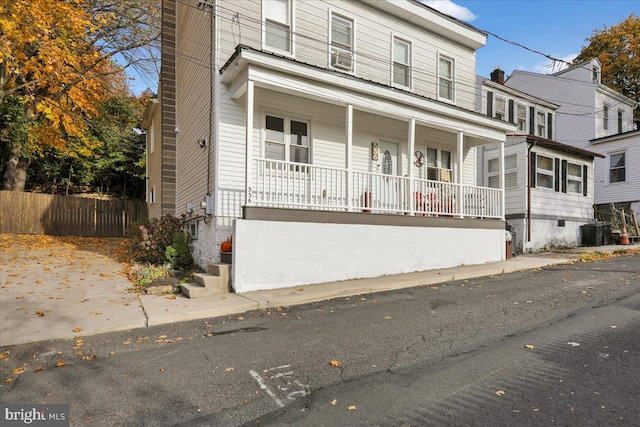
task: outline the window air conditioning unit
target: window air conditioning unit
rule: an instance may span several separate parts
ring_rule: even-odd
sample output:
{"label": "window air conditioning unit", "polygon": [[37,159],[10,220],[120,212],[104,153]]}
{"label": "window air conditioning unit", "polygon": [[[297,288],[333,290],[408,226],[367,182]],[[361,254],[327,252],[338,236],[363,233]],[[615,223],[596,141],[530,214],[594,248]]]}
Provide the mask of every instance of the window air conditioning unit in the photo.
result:
{"label": "window air conditioning unit", "polygon": [[339,50],[334,50],[331,56],[332,67],[345,70],[352,71],[352,53],[347,51]]}

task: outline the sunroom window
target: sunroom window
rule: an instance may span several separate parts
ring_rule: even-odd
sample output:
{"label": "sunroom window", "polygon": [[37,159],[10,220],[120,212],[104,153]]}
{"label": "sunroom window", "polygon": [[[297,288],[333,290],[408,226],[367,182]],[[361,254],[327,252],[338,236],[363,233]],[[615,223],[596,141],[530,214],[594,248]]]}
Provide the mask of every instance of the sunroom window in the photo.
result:
{"label": "sunroom window", "polygon": [[546,156],[538,155],[536,159],[536,178],[537,186],[545,188],[554,189],[555,168],[554,159]]}

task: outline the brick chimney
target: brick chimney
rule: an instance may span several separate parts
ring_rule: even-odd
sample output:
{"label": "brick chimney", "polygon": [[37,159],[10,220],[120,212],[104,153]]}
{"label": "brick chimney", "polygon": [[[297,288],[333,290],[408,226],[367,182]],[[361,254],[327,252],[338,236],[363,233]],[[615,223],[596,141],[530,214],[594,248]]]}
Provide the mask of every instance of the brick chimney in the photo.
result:
{"label": "brick chimney", "polygon": [[502,85],[504,85],[504,76],[505,74],[503,70],[502,71],[499,67],[495,67],[497,68],[490,74],[491,80],[492,81]]}

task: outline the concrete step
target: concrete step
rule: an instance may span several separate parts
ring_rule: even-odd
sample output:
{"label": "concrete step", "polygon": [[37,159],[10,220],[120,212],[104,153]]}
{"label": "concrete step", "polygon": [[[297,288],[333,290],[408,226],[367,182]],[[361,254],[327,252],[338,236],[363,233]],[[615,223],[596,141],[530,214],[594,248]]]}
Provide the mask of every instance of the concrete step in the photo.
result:
{"label": "concrete step", "polygon": [[216,293],[229,293],[229,282],[228,278],[207,273],[194,273],[193,276],[195,283],[205,287],[211,289]]}
{"label": "concrete step", "polygon": [[194,283],[186,283],[181,285],[181,289],[183,294],[189,298],[194,298],[206,296],[213,295],[217,293],[214,289],[205,287]]}
{"label": "concrete step", "polygon": [[207,266],[206,271],[212,275],[221,277],[224,281],[229,282],[231,271],[231,264],[223,263],[209,263]]}

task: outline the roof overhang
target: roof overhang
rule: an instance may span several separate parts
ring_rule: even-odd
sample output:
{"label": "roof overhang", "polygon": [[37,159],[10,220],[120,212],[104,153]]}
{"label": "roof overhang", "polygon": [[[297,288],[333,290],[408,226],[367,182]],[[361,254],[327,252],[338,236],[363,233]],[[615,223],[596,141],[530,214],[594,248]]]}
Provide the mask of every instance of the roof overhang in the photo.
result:
{"label": "roof overhang", "polygon": [[147,129],[151,126],[151,122],[154,116],[158,106],[158,100],[157,96],[153,96],[155,97],[150,98],[145,108],[141,124],[143,129]]}
{"label": "roof overhang", "polygon": [[505,92],[512,95],[538,104],[547,108],[555,110],[561,106],[558,105],[518,90],[493,81],[485,78],[482,80],[482,84],[488,87]]}
{"label": "roof overhang", "polygon": [[640,145],[640,129],[626,132],[613,135],[590,140],[591,145],[595,145],[615,141],[619,141],[625,139],[639,138],[638,142]]}
{"label": "roof overhang", "polygon": [[570,145],[547,139],[530,135],[526,135],[526,142],[533,145],[555,150],[585,158],[592,159],[596,157],[604,158],[605,156],[599,153],[587,150]]}

